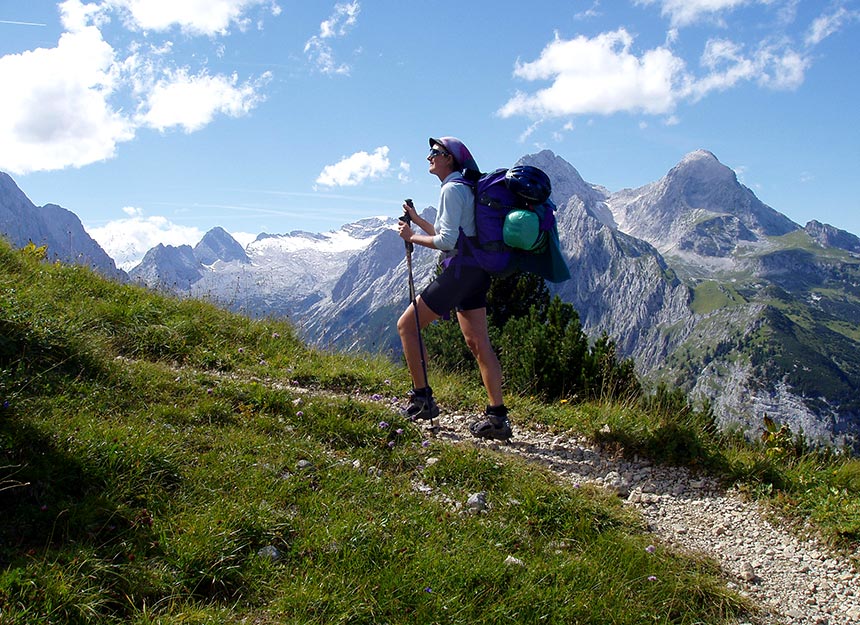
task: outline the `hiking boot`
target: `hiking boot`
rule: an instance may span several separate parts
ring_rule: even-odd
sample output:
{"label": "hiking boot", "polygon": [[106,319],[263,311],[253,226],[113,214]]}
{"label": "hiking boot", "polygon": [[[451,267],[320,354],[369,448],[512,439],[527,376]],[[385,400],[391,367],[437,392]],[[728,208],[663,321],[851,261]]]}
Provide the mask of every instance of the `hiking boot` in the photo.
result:
{"label": "hiking boot", "polygon": [[505,416],[501,416],[485,413],[483,419],[474,423],[469,426],[470,431],[475,437],[488,439],[503,440],[509,439],[512,435],[512,430],[505,410]]}
{"label": "hiking boot", "polygon": [[407,407],[401,411],[404,417],[411,420],[431,420],[438,416],[441,411],[430,393],[419,393],[414,390],[409,392],[410,401]]}

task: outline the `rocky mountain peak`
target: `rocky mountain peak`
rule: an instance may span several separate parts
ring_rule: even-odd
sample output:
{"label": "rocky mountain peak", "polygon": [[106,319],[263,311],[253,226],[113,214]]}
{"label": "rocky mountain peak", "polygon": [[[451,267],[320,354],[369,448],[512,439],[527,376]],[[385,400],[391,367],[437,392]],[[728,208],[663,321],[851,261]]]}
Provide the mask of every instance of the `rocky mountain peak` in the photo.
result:
{"label": "rocky mountain peak", "polygon": [[153,288],[165,288],[171,290],[186,290],[203,276],[201,265],[195,256],[194,251],[189,245],[172,246],[159,243],[148,251],[139,265],[132,269],[128,274],[132,279]]}
{"label": "rocky mountain peak", "polygon": [[697,170],[700,175],[709,171],[713,175],[724,176],[734,178],[734,172],[729,168],[720,162],[718,158],[710,151],[703,149],[699,149],[686,154],[676,166],[671,170]]}
{"label": "rocky mountain peak", "polygon": [[232,236],[219,226],[209,230],[193,249],[194,255],[199,262],[205,265],[210,265],[218,261],[229,262],[234,260],[244,263],[251,262],[242,247]]}
{"label": "rocky mountain peak", "polygon": [[822,223],[816,220],[811,220],[806,225],[804,229],[809,235],[814,240],[821,245],[827,247],[834,247],[856,253],[860,253],[860,238],[853,234],[830,225]]}
{"label": "rocky mountain peak", "polygon": [[700,258],[724,258],[731,254],[740,241],[753,242],[767,236],[779,236],[800,228],[797,224],[760,201],[752,191],[739,182],[733,170],[720,162],[714,154],[706,150],[697,150],[688,154],[660,180],[636,189],[628,189],[612,194],[609,204],[616,221],[622,231],[647,241],[664,253],[682,252]]}
{"label": "rocky mountain peak", "polygon": [[600,188],[590,184],[583,179],[575,167],[548,149],[546,149],[534,154],[526,155],[517,161],[516,165],[530,165],[540,168],[547,174],[552,182],[552,200],[559,206],[563,206],[571,197],[576,196],[586,199],[593,199],[599,194],[603,200]]}
{"label": "rocky mountain peak", "polygon": [[734,171],[721,163],[713,153],[702,149],[686,154],[679,163],[661,180],[665,196],[683,203],[686,207],[710,210],[722,205],[727,194],[737,194],[741,187]]}

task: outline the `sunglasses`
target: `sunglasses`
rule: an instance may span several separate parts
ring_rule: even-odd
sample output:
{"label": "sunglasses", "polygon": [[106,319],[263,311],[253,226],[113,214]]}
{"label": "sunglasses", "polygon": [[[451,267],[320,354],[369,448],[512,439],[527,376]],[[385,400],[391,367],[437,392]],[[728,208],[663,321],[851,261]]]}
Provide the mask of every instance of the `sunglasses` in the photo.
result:
{"label": "sunglasses", "polygon": [[435,149],[431,149],[427,158],[429,160],[431,160],[440,155],[450,155],[450,153],[445,151],[436,149],[434,148]]}

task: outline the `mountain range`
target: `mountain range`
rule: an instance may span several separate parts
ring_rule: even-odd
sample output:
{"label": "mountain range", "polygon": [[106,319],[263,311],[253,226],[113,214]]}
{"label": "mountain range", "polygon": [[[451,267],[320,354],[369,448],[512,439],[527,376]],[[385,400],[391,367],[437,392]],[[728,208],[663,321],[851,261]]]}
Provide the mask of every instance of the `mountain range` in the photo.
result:
{"label": "mountain range", "polygon": [[128,278],[124,272],[117,268],[115,262],[87,232],[75,214],[55,204],[47,204],[38,208],[31,202],[8,174],[0,171],[0,235],[7,239],[13,246],[22,247],[31,242],[38,246],[46,246],[46,258],[51,261],[59,261],[89,266],[107,277],[123,280]]}
{"label": "mountain range", "polygon": [[[762,202],[713,154],[702,149],[688,154],[660,180],[640,187],[613,192],[584,180],[574,167],[548,150],[522,157],[518,163],[540,166],[551,178],[562,250],[573,278],[550,289],[577,309],[585,332],[593,337],[605,332],[616,341],[621,355],[632,358],[643,380],[683,387],[695,401],[710,403],[720,427],[757,435],[766,417],[785,424],[811,441],[860,448],[860,238],[815,220],[801,226]],[[196,246],[156,246],[128,274],[129,279],[183,296],[204,297],[249,315],[289,317],[309,342],[326,347],[397,353],[399,343],[393,323],[408,301],[404,245],[395,230],[396,217],[370,217],[328,233],[261,234],[244,249],[222,228],[211,229]],[[43,243],[60,259],[86,263],[112,278],[125,276],[84,231],[76,217],[57,206],[34,207],[6,174],[0,174],[0,230],[16,245]],[[415,284],[424,285],[435,271],[436,254],[418,246],[412,259]],[[436,209],[429,205],[422,213],[432,222]]]}

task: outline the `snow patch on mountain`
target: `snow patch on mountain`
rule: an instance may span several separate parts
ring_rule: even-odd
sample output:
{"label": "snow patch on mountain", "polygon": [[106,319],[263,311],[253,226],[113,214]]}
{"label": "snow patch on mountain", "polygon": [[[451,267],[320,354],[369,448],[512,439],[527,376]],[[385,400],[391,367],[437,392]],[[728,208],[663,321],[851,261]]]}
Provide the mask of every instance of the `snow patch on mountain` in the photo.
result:
{"label": "snow patch on mountain", "polygon": [[342,252],[357,252],[369,246],[382,229],[395,229],[397,219],[387,217],[370,217],[351,224],[344,225],[342,228],[324,233],[313,233],[302,231],[294,231],[283,235],[260,234],[246,249],[249,256],[264,257],[271,255],[288,254],[303,251],[312,251],[324,254],[338,254]]}

